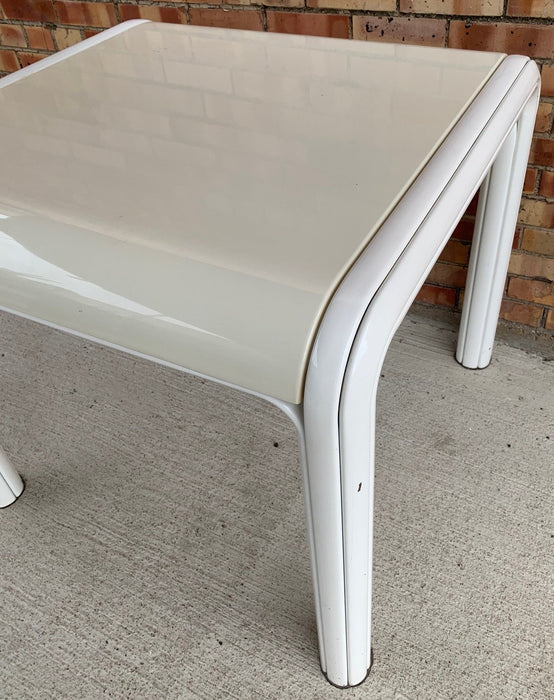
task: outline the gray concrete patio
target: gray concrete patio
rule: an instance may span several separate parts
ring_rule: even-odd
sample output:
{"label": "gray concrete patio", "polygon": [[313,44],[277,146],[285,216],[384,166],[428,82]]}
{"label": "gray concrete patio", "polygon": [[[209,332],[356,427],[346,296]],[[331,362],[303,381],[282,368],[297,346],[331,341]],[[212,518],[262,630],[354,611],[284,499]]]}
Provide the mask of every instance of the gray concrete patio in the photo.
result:
{"label": "gray concrete patio", "polygon": [[302,496],[295,433],[287,419],[266,402],[5,314],[0,314],[0,389],[2,400],[0,443],[26,480],[27,488],[16,504],[0,512],[0,697],[4,699],[91,698],[392,698],[548,699],[554,697],[554,507],[554,363],[499,342],[492,365],[485,371],[465,371],[453,360],[455,333],[449,325],[411,315],[397,334],[384,367],[379,397],[375,536],[374,667],[364,686],[343,692],[328,685],[319,670]]}

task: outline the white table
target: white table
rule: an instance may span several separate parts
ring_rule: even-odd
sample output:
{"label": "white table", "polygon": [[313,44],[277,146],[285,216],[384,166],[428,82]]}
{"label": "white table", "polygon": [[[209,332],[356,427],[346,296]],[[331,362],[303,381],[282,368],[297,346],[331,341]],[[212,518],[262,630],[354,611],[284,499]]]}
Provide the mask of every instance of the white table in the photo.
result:
{"label": "white table", "polygon": [[[486,367],[490,358],[538,100],[539,77],[536,66],[526,58],[484,53],[134,22],[126,23],[0,80],[0,148],[4,165],[0,177],[0,308],[265,397],[288,414],[298,430],[303,469],[322,670],[333,684],[345,686],[362,683],[371,664],[370,625],[372,516],[375,397],[383,359],[392,336],[468,204],[483,180],[456,358],[466,367]],[[24,487],[15,469],[0,454],[0,506],[12,504]]]}

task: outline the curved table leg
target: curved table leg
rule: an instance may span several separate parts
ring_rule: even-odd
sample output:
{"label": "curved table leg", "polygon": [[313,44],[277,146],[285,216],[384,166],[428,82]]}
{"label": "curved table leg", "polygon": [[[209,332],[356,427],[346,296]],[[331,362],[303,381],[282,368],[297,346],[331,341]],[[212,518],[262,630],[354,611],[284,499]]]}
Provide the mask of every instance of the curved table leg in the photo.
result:
{"label": "curved table leg", "polygon": [[490,363],[493,345],[509,262],[512,242],[517,220],[520,200],[536,114],[536,100],[530,100],[502,147],[481,188],[472,246],[456,355],[456,359],[467,368],[484,368]]}
{"label": "curved table leg", "polygon": [[[306,379],[303,409],[306,458],[305,486],[311,545],[322,669],[331,683],[343,687],[357,685],[365,679],[370,666],[373,489],[376,393],[382,365],[390,341],[483,176],[483,170],[468,183],[463,174],[445,188],[445,192],[399,256],[380,269],[380,258],[385,259],[386,242],[378,235],[368,247],[363,272],[344,280],[341,293],[332,301],[323,320],[311,356]],[[478,342],[495,326],[522,187],[536,102],[531,99],[500,150],[481,199],[478,252],[474,256],[474,271],[460,347]],[[351,300],[360,293],[368,308],[351,327],[343,323]],[[377,281],[372,289],[363,287],[367,279]],[[502,211],[501,222],[494,221]],[[498,271],[491,276],[490,266]]]}
{"label": "curved table leg", "polygon": [[[372,300],[353,341],[344,374],[339,385],[322,386],[308,374],[304,406],[304,423],[307,458],[306,496],[311,527],[316,602],[319,606],[321,666],[329,681],[340,687],[357,685],[365,679],[371,664],[371,600],[375,411],[377,390],[382,364],[391,340],[424,278],[427,267],[414,266],[414,255],[408,255],[389,275]],[[410,279],[418,268],[417,285]]]}
{"label": "curved table leg", "polygon": [[12,504],[21,494],[24,488],[22,479],[9,462],[4,453],[0,449],[0,508],[6,507]]}
{"label": "curved table leg", "polygon": [[376,353],[364,367],[373,376],[369,383],[364,382],[360,392],[351,393],[356,381],[355,375],[345,395],[333,397],[324,402],[308,393],[304,405],[305,437],[307,455],[305,485],[311,539],[315,594],[318,617],[319,646],[322,669],[330,682],[341,687],[357,685],[365,679],[371,665],[370,624],[373,487],[373,454],[375,415],[375,399],[382,358]]}

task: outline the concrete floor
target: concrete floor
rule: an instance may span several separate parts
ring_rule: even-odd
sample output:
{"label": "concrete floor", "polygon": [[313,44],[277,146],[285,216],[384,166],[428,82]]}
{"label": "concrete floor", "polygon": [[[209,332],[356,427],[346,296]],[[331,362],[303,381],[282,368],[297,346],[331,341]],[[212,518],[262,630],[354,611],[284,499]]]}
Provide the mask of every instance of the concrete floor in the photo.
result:
{"label": "concrete floor", "polygon": [[485,371],[464,371],[453,359],[455,332],[432,321],[409,318],[398,333],[387,358],[379,394],[375,530],[374,667],[364,686],[344,692],[327,685],[318,668],[312,596],[295,434],[287,419],[266,402],[0,313],[0,389],[3,407],[0,443],[26,480],[26,490],[16,504],[0,512],[0,695],[1,699],[87,698],[417,698],[554,699],[553,601],[554,364],[501,343],[491,366]]}

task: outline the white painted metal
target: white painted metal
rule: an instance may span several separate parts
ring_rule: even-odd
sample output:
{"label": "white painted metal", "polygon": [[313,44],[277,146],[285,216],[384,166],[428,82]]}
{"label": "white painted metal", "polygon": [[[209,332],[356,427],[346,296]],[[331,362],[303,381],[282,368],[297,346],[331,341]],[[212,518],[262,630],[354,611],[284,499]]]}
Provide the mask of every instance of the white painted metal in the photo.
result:
{"label": "white painted metal", "polygon": [[538,90],[534,99],[529,100],[521,115],[519,122],[512,131],[491,169],[486,181],[481,189],[466,285],[456,358],[464,366],[470,368],[484,368],[490,363],[496,329],[509,262],[512,242],[516,225],[520,199],[531,142],[539,95]]}
{"label": "white painted metal", "polygon": [[24,485],[22,479],[10,463],[2,450],[0,448],[0,508],[3,508],[11,504],[17,499],[24,489]]}
{"label": "white painted metal", "polygon": [[[500,78],[484,88],[481,96],[466,113],[347,275],[327,309],[312,352],[306,382],[304,406],[308,472],[306,498],[310,500],[321,623],[320,644],[324,648],[325,671],[330,681],[339,686],[356,685],[365,678],[370,660],[371,531],[372,510],[375,394],[382,362],[392,335],[505,140],[514,145],[509,135],[526,104],[533,100],[539,78],[535,64],[517,57],[507,59],[494,77]],[[519,129],[533,129],[527,116]],[[524,169],[525,163],[515,160],[513,164]],[[521,189],[511,194],[519,201]]]}

